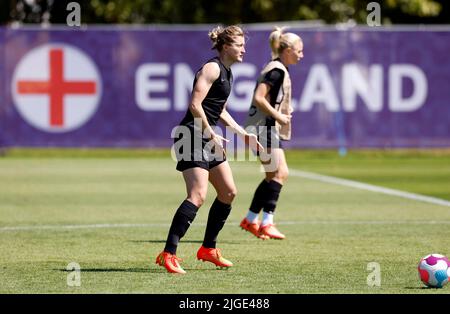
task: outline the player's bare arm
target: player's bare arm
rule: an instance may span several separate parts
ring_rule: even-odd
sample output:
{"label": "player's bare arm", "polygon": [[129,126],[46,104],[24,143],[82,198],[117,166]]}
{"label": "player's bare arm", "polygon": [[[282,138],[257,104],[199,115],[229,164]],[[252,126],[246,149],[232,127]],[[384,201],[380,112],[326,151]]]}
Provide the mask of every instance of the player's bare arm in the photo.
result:
{"label": "player's bare arm", "polygon": [[270,85],[264,83],[260,83],[257,87],[254,94],[254,102],[263,112],[272,117],[279,123],[282,125],[289,123],[291,116],[290,114],[288,115],[282,113],[276,110],[269,102],[266,98],[270,91]]}
{"label": "player's bare arm", "polygon": [[264,149],[257,139],[257,136],[253,134],[249,133],[238,124],[225,108],[224,109],[221,114],[220,117],[221,122],[227,127],[231,128],[232,131],[242,137],[247,144],[252,148],[257,148],[261,151],[265,150]]}

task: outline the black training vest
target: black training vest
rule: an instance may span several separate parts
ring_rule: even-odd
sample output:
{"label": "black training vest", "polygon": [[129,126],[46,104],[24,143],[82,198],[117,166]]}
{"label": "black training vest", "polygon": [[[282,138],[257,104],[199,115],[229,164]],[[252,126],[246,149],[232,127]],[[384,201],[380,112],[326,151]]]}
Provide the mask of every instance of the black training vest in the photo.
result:
{"label": "black training vest", "polygon": [[[219,57],[216,57],[209,60],[205,63],[214,62],[218,64],[220,69],[220,76],[214,81],[202,103],[202,107],[209,123],[212,126],[216,126],[225,104],[231,91],[233,77],[232,74],[231,69],[227,69],[220,61]],[[194,123],[194,118],[190,110],[188,109],[184,118],[179,124],[182,125],[193,127]],[[202,69],[199,69],[196,73],[193,85],[193,89],[197,81],[197,73]]]}

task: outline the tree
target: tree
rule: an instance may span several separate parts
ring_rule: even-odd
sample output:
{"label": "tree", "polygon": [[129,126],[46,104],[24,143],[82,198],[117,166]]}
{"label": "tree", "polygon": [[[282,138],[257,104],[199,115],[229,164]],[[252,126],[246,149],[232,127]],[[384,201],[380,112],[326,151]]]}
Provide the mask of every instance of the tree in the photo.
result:
{"label": "tree", "polygon": [[[65,23],[68,12],[66,8],[68,2],[77,2],[81,5],[82,24],[139,23],[165,23],[169,24],[202,23],[220,23],[224,24],[269,22],[280,21],[299,21],[320,20],[328,24],[332,24],[353,21],[362,24],[366,23],[368,1],[358,0],[305,0],[301,1],[283,0],[231,0],[223,1],[201,0],[62,0],[0,0],[1,6],[0,23],[5,24],[14,22],[27,23],[52,23],[56,24]],[[386,0],[379,1],[381,8],[382,24],[450,24],[450,3],[446,0]]]}

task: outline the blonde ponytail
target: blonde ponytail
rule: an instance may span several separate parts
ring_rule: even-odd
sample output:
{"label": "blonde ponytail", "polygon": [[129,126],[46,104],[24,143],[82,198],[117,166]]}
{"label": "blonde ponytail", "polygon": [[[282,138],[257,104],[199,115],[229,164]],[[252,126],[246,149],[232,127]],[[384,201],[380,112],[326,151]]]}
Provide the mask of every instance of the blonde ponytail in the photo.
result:
{"label": "blonde ponytail", "polygon": [[272,58],[274,59],[278,57],[279,55],[279,51],[281,38],[285,28],[283,26],[283,28],[276,26],[275,25],[274,29],[269,36],[269,40],[270,46],[272,53]]}
{"label": "blonde ponytail", "polygon": [[293,33],[284,33],[286,27],[278,27],[276,26],[269,36],[269,40],[270,46],[272,53],[272,59],[278,58],[283,51],[285,49],[294,45],[296,41],[302,42],[301,38],[297,35]]}

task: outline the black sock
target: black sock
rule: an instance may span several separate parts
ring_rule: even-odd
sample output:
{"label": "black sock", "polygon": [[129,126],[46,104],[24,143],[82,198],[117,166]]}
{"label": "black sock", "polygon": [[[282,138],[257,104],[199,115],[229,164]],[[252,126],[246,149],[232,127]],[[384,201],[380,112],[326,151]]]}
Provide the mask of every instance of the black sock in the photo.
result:
{"label": "black sock", "polygon": [[265,201],[263,207],[263,211],[272,214],[274,213],[282,186],[281,184],[273,180],[272,180],[268,183],[266,195],[264,199]]}
{"label": "black sock", "polygon": [[264,200],[267,194],[268,187],[268,183],[264,178],[257,188],[255,192],[249,209],[253,212],[258,214],[261,210],[264,204]]}
{"label": "black sock", "polygon": [[231,205],[223,203],[216,198],[211,207],[209,213],[208,218],[203,245],[204,247],[209,248],[215,248],[216,246],[217,237],[221,229],[222,229],[231,210]]}
{"label": "black sock", "polygon": [[186,199],[180,206],[177,210],[173,218],[164,250],[165,251],[175,255],[179,241],[184,236],[195,217],[198,209],[198,207]]}

